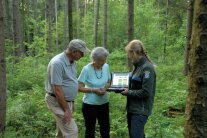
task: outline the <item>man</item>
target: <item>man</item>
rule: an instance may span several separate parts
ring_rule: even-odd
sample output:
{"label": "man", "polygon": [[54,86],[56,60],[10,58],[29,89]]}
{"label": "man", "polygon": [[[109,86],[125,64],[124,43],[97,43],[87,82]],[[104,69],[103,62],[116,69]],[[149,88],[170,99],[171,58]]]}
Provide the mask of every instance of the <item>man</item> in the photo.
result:
{"label": "man", "polygon": [[52,58],[48,65],[46,81],[45,87],[46,93],[45,99],[48,107],[51,112],[52,112],[54,117],[56,121],[57,129],[56,137],[73,138],[77,138],[78,136],[78,129],[76,124],[72,116],[72,113],[74,104],[74,100],[77,94],[78,90],[78,85],[76,67],[76,61],[77,61],[85,55],[83,54],[90,52],[90,50],[85,46],[85,42],[81,40],[77,39],[73,39],[75,40],[70,41],[68,48],[63,52],[59,54]]}

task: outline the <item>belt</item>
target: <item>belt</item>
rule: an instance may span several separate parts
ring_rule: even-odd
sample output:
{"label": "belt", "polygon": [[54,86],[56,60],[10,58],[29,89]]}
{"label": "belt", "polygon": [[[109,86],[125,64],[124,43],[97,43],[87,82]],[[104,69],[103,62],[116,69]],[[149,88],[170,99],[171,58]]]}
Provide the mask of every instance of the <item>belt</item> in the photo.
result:
{"label": "belt", "polygon": [[[57,96],[53,93],[46,93],[53,97],[55,97]],[[65,100],[67,101],[65,102],[69,102],[74,103],[74,101]]]}

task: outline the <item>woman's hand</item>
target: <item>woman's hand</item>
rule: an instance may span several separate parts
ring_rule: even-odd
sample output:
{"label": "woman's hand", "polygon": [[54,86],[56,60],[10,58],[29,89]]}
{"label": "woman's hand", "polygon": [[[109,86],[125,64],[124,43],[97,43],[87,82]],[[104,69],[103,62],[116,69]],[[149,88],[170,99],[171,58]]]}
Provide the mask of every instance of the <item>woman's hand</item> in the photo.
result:
{"label": "woman's hand", "polygon": [[96,94],[100,96],[104,95],[106,93],[106,89],[104,88],[99,88],[101,89],[97,89]]}
{"label": "woman's hand", "polygon": [[128,90],[129,89],[125,88],[124,91],[121,92],[122,95],[126,96],[128,92]]}

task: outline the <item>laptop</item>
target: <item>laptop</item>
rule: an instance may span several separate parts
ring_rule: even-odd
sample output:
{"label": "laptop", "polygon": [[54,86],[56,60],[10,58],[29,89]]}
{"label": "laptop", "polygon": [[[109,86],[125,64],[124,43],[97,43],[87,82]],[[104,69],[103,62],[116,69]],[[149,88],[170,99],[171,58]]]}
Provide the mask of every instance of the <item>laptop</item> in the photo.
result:
{"label": "laptop", "polygon": [[113,91],[119,93],[117,92],[121,92],[125,89],[123,88],[128,88],[129,82],[129,78],[130,72],[112,72],[111,75],[111,84],[110,88],[107,89],[107,91]]}

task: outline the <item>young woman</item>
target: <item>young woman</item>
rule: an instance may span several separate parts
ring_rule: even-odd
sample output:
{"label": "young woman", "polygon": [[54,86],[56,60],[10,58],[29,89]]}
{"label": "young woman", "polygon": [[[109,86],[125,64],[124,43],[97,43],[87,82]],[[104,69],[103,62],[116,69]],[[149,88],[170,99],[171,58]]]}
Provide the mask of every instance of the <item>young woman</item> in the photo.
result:
{"label": "young woman", "polygon": [[130,138],[143,138],[144,136],[144,127],[147,121],[148,117],[151,113],[154,99],[156,82],[156,75],[153,63],[151,61],[148,56],[146,51],[144,48],[143,43],[139,40],[132,40],[125,48],[126,51],[129,59],[130,59],[133,64],[134,68],[130,77],[129,88],[124,90],[121,94],[127,97],[127,115],[128,127]]}

